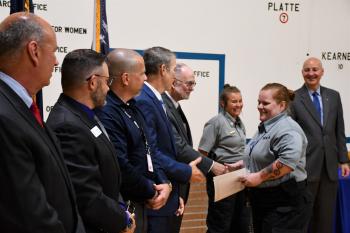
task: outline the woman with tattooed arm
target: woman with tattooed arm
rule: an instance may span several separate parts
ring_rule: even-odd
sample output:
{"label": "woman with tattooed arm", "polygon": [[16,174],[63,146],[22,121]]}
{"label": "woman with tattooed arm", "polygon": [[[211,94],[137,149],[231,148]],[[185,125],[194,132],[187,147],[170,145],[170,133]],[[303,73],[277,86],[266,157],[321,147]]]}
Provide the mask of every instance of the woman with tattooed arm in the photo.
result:
{"label": "woman with tattooed arm", "polygon": [[246,150],[248,157],[247,167],[250,172],[247,176],[243,177],[242,181],[246,187],[250,187],[249,190],[250,200],[252,205],[254,233],[302,232],[306,232],[307,225],[311,214],[311,199],[310,195],[306,190],[306,180],[307,176],[305,168],[305,157],[307,144],[307,140],[303,131],[300,127],[287,113],[289,103],[294,99],[294,93],[281,84],[275,83],[271,83],[264,86],[259,93],[258,104],[258,109],[260,116],[260,121],[259,130],[247,145]]}

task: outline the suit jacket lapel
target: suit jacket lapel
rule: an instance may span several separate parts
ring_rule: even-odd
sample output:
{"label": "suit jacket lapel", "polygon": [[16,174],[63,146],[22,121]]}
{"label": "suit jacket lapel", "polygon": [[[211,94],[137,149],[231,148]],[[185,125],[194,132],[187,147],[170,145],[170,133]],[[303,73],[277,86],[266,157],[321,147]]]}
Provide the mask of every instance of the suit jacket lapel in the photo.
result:
{"label": "suit jacket lapel", "polygon": [[[86,113],[82,110],[72,105],[72,104],[66,96],[62,95],[59,98],[58,103],[63,106],[68,110],[70,111],[80,119],[82,123],[86,125],[90,130],[94,127],[95,127],[99,125],[93,120],[89,119]],[[109,139],[102,133],[100,136],[105,146],[110,150],[112,155],[113,155],[113,160],[118,170],[120,170],[118,163],[116,160],[118,158],[115,156],[115,151],[113,146]]]}
{"label": "suit jacket lapel", "polygon": [[307,110],[315,121],[322,127],[322,125],[320,119],[319,119],[317,111],[309,95],[308,90],[304,84],[301,95],[301,101],[304,105]]}
{"label": "suit jacket lapel", "polygon": [[184,123],[186,128],[186,134],[188,139],[188,143],[192,146],[193,145],[192,140],[191,132],[190,129],[189,124],[187,120],[186,116],[183,111],[181,107],[181,105],[179,105],[179,109],[177,110],[179,113],[179,114],[183,120]]}
{"label": "suit jacket lapel", "polygon": [[144,85],[144,89],[146,94],[150,97],[152,101],[157,108],[161,115],[167,127],[168,132],[171,138],[172,138],[171,143],[173,147],[174,151],[176,151],[175,148],[173,136],[173,132],[168,118],[166,115],[166,114],[161,103],[157,98],[150,88],[146,85]]}
{"label": "suit jacket lapel", "polygon": [[329,113],[330,106],[329,97],[327,90],[321,86],[321,95],[322,99],[323,113],[323,127],[325,127],[325,125],[326,125]]}
{"label": "suit jacket lapel", "polygon": [[40,126],[30,110],[25,104],[22,99],[5,84],[1,80],[0,84],[0,88],[7,98],[9,102],[13,105],[16,110],[34,129],[38,133],[42,139],[43,143],[45,143],[49,148],[51,152],[52,156],[59,168],[62,174],[69,189],[68,189],[73,199],[74,199],[73,188],[71,184],[70,179],[68,176],[68,172],[64,164],[63,159],[61,156],[61,152],[51,132],[47,127],[44,122],[44,128]]}
{"label": "suit jacket lapel", "polygon": [[187,120],[186,122],[183,121],[181,116],[171,100],[167,95],[167,94],[164,93],[162,96],[164,101],[166,104],[167,109],[169,112],[169,116],[171,113],[174,118],[181,131],[180,133],[185,137],[187,142],[191,145],[192,141],[191,137],[189,137],[190,133],[188,131],[189,127],[188,126],[186,131],[185,126],[184,124],[188,125],[188,124]]}

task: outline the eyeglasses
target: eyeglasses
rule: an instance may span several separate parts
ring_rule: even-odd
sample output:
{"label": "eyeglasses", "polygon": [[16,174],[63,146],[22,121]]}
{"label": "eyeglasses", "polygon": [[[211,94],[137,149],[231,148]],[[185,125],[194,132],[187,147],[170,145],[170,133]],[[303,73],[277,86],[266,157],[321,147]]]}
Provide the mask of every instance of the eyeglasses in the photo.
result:
{"label": "eyeglasses", "polygon": [[105,76],[97,74],[93,74],[87,78],[86,81],[89,81],[92,77],[93,76],[102,77],[100,78],[105,78],[107,79],[106,82],[108,86],[111,86],[115,78],[115,76]]}
{"label": "eyeglasses", "polygon": [[196,86],[196,82],[194,81],[183,81],[175,78],[176,81],[183,83],[188,87],[195,87]]}

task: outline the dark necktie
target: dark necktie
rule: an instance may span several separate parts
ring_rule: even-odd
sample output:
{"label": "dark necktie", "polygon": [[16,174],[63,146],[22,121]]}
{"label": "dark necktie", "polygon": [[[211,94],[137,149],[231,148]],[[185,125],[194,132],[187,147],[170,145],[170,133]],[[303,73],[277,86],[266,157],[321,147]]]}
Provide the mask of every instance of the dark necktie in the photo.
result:
{"label": "dark necktie", "polygon": [[109,139],[107,140],[110,140],[107,132],[105,128],[99,118],[95,115],[94,114],[94,118],[97,123],[99,127],[102,131],[104,135]]}
{"label": "dark necktie", "polygon": [[41,116],[40,111],[35,101],[33,101],[32,106],[31,104],[30,109],[32,113],[36,119],[38,123],[39,123],[42,128],[43,126],[43,121]]}
{"label": "dark necktie", "polygon": [[179,114],[181,117],[186,133],[189,140],[190,144],[192,144],[192,137],[190,131],[189,125],[186,117],[180,105],[177,108],[177,110]]}
{"label": "dark necktie", "polygon": [[320,121],[321,119],[321,108],[318,96],[318,93],[317,92],[313,92],[312,95],[313,99],[313,103],[316,109],[319,119]]}
{"label": "dark necktie", "polygon": [[258,130],[260,134],[267,132],[266,131],[265,127],[263,123],[260,123],[258,127]]}

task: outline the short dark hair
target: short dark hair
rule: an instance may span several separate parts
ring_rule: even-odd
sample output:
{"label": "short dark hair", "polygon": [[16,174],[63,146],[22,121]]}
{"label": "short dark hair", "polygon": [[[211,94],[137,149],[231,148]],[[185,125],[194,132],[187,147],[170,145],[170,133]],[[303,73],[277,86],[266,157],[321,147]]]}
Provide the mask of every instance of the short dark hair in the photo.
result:
{"label": "short dark hair", "polygon": [[61,72],[62,77],[61,79],[61,83],[63,91],[76,86],[80,86],[96,68],[98,68],[102,66],[106,59],[106,56],[93,50],[89,49],[78,49],[70,52],[66,55],[62,63]]}
{"label": "short dark hair", "polygon": [[27,42],[34,40],[38,42],[38,43],[42,40],[44,36],[43,27],[36,18],[34,14],[28,13],[23,15],[26,17],[20,17],[9,24],[0,29],[0,57],[12,56],[17,54],[17,52],[21,51]]}
{"label": "short dark hair", "polygon": [[161,65],[163,64],[167,67],[169,68],[170,66],[171,60],[176,57],[175,53],[174,53],[168,49],[161,47],[153,47],[144,51],[143,60],[144,58],[145,66],[145,70],[146,75],[153,74],[157,74],[159,71]]}

